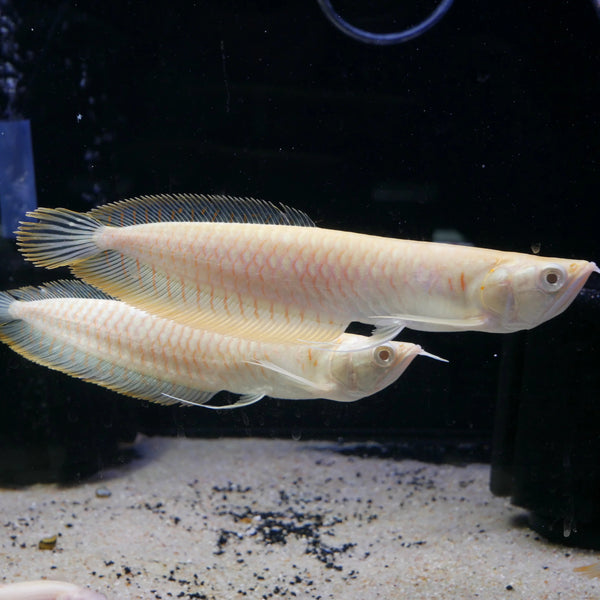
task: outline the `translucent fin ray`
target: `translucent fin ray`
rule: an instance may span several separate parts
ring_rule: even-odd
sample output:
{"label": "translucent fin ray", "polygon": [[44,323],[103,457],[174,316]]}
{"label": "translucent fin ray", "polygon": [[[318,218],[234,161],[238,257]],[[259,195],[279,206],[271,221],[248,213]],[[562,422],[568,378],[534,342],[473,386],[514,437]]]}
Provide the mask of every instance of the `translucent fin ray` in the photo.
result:
{"label": "translucent fin ray", "polygon": [[94,219],[88,216],[65,209],[49,209],[41,208],[26,214],[30,218],[37,218],[38,222],[30,221],[22,221],[17,232],[17,243],[22,254],[26,259],[38,266],[53,268],[72,264],[98,254],[100,251],[94,241],[94,233],[103,225]]}
{"label": "translucent fin ray", "polygon": [[[450,331],[479,329],[485,322],[482,317],[469,317],[462,319],[455,318],[449,319],[423,316],[405,315],[377,315],[368,317],[370,321],[377,323],[376,329],[383,329],[404,326],[426,331],[431,327],[436,327],[431,331]],[[393,323],[391,325],[384,325],[385,321]]]}
{"label": "translucent fin ray", "polygon": [[299,385],[304,389],[308,390],[312,393],[318,394],[327,391],[325,387],[317,384],[314,382],[308,379],[293,373],[271,362],[263,360],[258,361],[246,361],[250,364],[273,371],[285,377],[295,384]]}
{"label": "translucent fin ray", "polygon": [[224,195],[164,194],[141,196],[104,205],[94,209],[86,214],[106,225],[124,226],[158,222],[205,222],[252,223],[314,227],[314,223],[304,212],[281,204],[279,207],[270,202],[253,198],[235,197]]}
{"label": "translucent fin ray", "polygon": [[248,406],[258,402],[264,398],[266,394],[259,392],[255,393],[242,395],[236,402],[226,405],[213,405],[206,403],[202,404],[202,407],[207,408],[214,410],[226,410]]}
{"label": "translucent fin ray", "polygon": [[6,323],[14,320],[10,314],[9,309],[10,305],[15,301],[15,297],[9,293],[2,291],[0,294],[0,326]]}
{"label": "translucent fin ray", "polygon": [[29,286],[16,289],[9,293],[16,299],[24,301],[29,301],[42,300],[50,298],[70,298],[93,299],[115,299],[102,291],[82,281],[65,279],[44,284],[40,286]]}

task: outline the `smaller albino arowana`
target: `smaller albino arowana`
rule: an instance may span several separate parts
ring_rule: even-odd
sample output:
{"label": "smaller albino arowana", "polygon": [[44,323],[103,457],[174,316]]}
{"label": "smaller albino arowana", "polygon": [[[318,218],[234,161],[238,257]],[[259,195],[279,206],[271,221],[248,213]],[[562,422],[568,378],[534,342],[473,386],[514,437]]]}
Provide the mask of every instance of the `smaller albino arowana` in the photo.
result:
{"label": "smaller albino arowana", "polygon": [[70,583],[60,581],[46,580],[38,580],[6,584],[0,584],[0,600],[106,600],[106,596],[85,588],[82,588]]}
{"label": "smaller albino arowana", "polygon": [[[382,390],[398,378],[418,354],[426,354],[418,345],[393,341],[370,344],[365,336],[342,334],[335,343],[317,345],[254,341],[182,325],[174,321],[153,315],[106,296],[94,288],[78,281],[62,281],[39,287],[27,287],[0,293],[0,339],[16,351],[32,361],[131,396],[164,404],[182,403],[221,408],[251,404],[266,396],[287,399],[321,398],[345,402],[354,401]],[[206,405],[221,390],[243,395],[235,404],[224,406]]]}
{"label": "smaller albino arowana", "polygon": [[169,195],[136,198],[102,206],[84,214],[62,209],[40,208],[28,215],[38,221],[23,222],[16,235],[22,254],[37,265],[51,268],[68,265],[77,277],[130,304],[184,324],[264,341],[335,341],[353,320],[377,326],[378,339],[390,339],[403,327],[428,331],[475,331],[505,333],[532,328],[560,314],[571,303],[591,273],[599,271],[594,263],[582,260],[552,258],[472,247],[380,237],[316,227],[303,212],[257,200],[219,196]]}

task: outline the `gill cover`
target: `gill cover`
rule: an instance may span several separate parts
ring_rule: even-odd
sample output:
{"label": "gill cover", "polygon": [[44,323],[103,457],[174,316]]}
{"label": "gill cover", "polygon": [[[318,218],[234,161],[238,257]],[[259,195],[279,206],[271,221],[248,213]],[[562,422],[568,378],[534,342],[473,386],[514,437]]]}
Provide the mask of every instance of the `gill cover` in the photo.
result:
{"label": "gill cover", "polygon": [[350,352],[333,352],[331,356],[331,375],[339,384],[344,397],[338,399],[344,401],[352,401],[376,393],[389,385],[399,377],[413,360],[421,351],[420,346],[399,342],[389,342],[372,347]]}

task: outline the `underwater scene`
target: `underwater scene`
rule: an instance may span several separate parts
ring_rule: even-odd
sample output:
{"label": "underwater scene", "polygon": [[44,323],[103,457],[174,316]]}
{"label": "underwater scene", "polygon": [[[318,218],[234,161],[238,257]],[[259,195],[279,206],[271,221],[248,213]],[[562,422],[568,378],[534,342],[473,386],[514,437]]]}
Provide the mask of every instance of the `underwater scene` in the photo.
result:
{"label": "underwater scene", "polygon": [[0,600],[305,599],[600,599],[600,466],[600,6],[596,0],[536,5],[514,1],[491,5],[459,0],[404,3],[333,0],[246,3],[174,1],[166,5],[119,2],[0,0]]}

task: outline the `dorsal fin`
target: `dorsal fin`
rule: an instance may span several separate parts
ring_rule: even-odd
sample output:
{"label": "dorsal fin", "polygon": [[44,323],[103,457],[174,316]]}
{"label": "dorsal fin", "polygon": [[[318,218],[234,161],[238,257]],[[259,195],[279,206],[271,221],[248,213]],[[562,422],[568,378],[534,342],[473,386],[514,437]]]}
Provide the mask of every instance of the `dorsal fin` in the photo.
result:
{"label": "dorsal fin", "polygon": [[20,301],[32,301],[43,300],[53,298],[70,298],[93,299],[114,299],[113,297],[94,287],[88,284],[78,280],[60,280],[52,282],[46,283],[38,287],[34,286],[28,286],[8,291],[11,296]]}
{"label": "dorsal fin", "polygon": [[267,224],[315,227],[314,222],[303,212],[281,204],[279,208],[271,202],[252,198],[241,198],[222,195],[163,194],[141,196],[104,205],[91,210],[87,214],[106,225],[125,226],[157,222],[183,222],[187,221]]}

